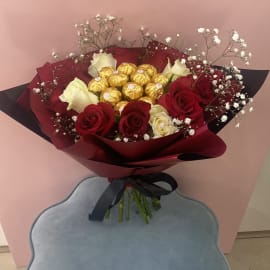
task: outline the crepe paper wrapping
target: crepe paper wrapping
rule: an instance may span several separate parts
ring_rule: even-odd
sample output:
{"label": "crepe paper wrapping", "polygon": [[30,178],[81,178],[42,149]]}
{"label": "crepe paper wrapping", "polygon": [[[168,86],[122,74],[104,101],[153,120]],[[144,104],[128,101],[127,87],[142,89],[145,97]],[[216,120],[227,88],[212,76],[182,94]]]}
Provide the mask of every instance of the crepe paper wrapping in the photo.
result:
{"label": "crepe paper wrapping", "polygon": [[[70,147],[63,149],[66,152],[95,172],[100,176],[121,177],[137,174],[143,174],[165,170],[179,162],[179,155],[184,154],[197,154],[204,158],[213,158],[222,155],[226,149],[225,143],[216,135],[210,131],[209,131],[205,125],[198,133],[196,136],[187,138],[188,139],[177,140],[177,136],[172,136],[170,143],[167,147],[160,147],[159,139],[153,140],[151,146],[147,147],[147,142],[143,141],[138,148],[139,150],[135,152],[131,152],[136,148],[136,143],[118,143],[107,139],[105,146],[98,146],[98,144],[91,144],[90,142],[86,142],[82,139],[78,142]],[[136,161],[130,161],[134,155],[145,151],[147,154],[152,147],[158,149],[151,159],[140,159]],[[129,156],[128,162],[123,156],[123,155]],[[110,150],[108,146],[112,146],[113,144],[114,150]],[[122,155],[117,154],[121,152]]]}

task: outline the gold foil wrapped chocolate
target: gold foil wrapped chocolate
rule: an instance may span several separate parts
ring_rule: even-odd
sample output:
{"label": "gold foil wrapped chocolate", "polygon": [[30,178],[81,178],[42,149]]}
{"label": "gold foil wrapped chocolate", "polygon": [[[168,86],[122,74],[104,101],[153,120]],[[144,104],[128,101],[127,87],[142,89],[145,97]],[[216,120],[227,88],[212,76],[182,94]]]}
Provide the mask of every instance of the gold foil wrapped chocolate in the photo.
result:
{"label": "gold foil wrapped chocolate", "polygon": [[138,65],[138,69],[142,69],[146,71],[148,75],[152,78],[153,76],[157,74],[157,70],[153,65],[147,64],[143,64],[139,66]]}
{"label": "gold foil wrapped chocolate", "polygon": [[145,94],[155,100],[157,100],[164,92],[163,85],[160,83],[148,83],[145,88]]}
{"label": "gold foil wrapped chocolate", "polygon": [[108,79],[109,85],[112,87],[120,87],[124,85],[128,82],[128,76],[125,74],[117,72],[114,72]]}
{"label": "gold foil wrapped chocolate", "polygon": [[136,100],[143,96],[143,91],[144,93],[142,86],[138,84],[131,82],[129,82],[123,86],[122,91],[123,95],[129,100]]}
{"label": "gold foil wrapped chocolate", "polygon": [[116,70],[112,67],[103,67],[99,72],[99,77],[103,78],[108,79],[110,75],[111,76],[115,71]]}
{"label": "gold foil wrapped chocolate", "polygon": [[146,102],[152,105],[156,104],[155,103],[155,100],[148,96],[144,96],[142,97],[138,100]]}
{"label": "gold foil wrapped chocolate", "polygon": [[155,75],[154,75],[152,79],[152,80],[154,83],[158,83],[162,84],[163,87],[165,87],[169,81],[169,79],[164,75],[159,73]]}
{"label": "gold foil wrapped chocolate", "polygon": [[114,106],[114,110],[119,112],[121,115],[121,113],[126,105],[128,104],[128,101],[125,101],[123,100],[119,102]]}
{"label": "gold foil wrapped chocolate", "polygon": [[107,88],[107,89],[101,92],[100,97],[100,101],[103,102],[107,102],[114,106],[119,102],[121,101],[122,95],[120,91],[116,88],[114,88],[110,87],[112,88]]}
{"label": "gold foil wrapped chocolate", "polygon": [[89,82],[88,87],[89,91],[96,93],[100,92],[104,90],[108,87],[108,83],[106,79],[99,77],[97,77],[93,79]]}
{"label": "gold foil wrapped chocolate", "polygon": [[128,75],[128,76],[135,72],[137,68],[135,64],[131,63],[122,63],[118,66],[117,70],[121,73]]}
{"label": "gold foil wrapped chocolate", "polygon": [[150,82],[150,77],[146,71],[142,69],[138,69],[132,74],[131,75],[131,80],[139,85],[143,86],[144,85]]}

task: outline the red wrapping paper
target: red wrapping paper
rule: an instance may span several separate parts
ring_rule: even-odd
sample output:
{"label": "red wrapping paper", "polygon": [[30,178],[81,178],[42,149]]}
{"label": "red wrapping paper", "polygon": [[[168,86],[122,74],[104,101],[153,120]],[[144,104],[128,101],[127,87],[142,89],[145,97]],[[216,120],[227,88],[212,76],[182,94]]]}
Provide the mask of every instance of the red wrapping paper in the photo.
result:
{"label": "red wrapping paper", "polygon": [[[76,63],[71,59],[67,59],[53,64],[47,63],[43,66],[37,69],[37,74],[29,85],[27,92],[23,93],[19,101],[20,104],[32,110],[39,122],[41,130],[49,137],[55,146],[69,154],[98,175],[112,178],[138,174],[143,174],[163,171],[179,162],[182,154],[191,154],[206,158],[212,158],[217,157],[223,154],[226,148],[225,143],[215,134],[208,130],[206,123],[200,128],[196,132],[194,136],[186,137],[180,132],[164,137],[147,141],[129,142],[127,143],[114,141],[100,136],[94,135],[86,139],[82,138],[74,144],[74,138],[55,132],[55,128],[53,125],[52,118],[57,112],[71,115],[75,112],[66,110],[67,104],[60,101],[59,98],[68,83],[76,77],[88,83],[91,78],[88,74],[87,71],[93,53],[89,53],[86,57],[83,62]],[[130,62],[138,65],[139,64],[145,63],[154,65],[159,71],[163,70],[169,58],[171,62],[186,55],[174,49],[162,50],[163,45],[156,42],[150,42],[148,46],[148,52],[145,54],[145,48],[126,48],[110,47],[104,50],[111,53],[117,60],[117,66],[123,62]],[[36,94],[33,90],[42,86],[44,91],[50,93],[50,97],[49,101],[42,101],[40,95]],[[153,50],[153,53],[149,54],[149,50]],[[158,51],[155,47],[159,46]],[[57,84],[54,83],[57,78]]]}

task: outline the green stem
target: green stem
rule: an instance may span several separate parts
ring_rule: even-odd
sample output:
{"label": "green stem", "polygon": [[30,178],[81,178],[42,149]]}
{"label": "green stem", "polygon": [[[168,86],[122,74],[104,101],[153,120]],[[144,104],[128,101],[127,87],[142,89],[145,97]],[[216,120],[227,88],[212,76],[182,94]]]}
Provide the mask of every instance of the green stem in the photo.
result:
{"label": "green stem", "polygon": [[105,214],[105,219],[109,219],[110,217],[110,209],[108,209]]}
{"label": "green stem", "polygon": [[146,211],[146,215],[151,218],[152,218],[152,212],[149,205],[148,201],[145,195],[143,194],[141,194],[141,197],[145,211]]}
{"label": "green stem", "polygon": [[152,199],[152,205],[155,211],[159,210],[161,207],[160,200],[158,198],[154,197],[150,198]]}
{"label": "green stem", "polygon": [[144,207],[143,207],[141,202],[140,199],[140,198],[137,191],[134,188],[132,191],[133,198],[135,202],[139,212],[145,223],[148,224],[148,221],[146,213]]}
{"label": "green stem", "polygon": [[127,197],[127,201],[126,214],[126,220],[128,221],[130,218],[130,214],[131,200],[131,192],[128,190],[126,191],[128,195]]}
{"label": "green stem", "polygon": [[123,222],[124,208],[124,192],[120,200],[118,208],[118,220],[120,223]]}

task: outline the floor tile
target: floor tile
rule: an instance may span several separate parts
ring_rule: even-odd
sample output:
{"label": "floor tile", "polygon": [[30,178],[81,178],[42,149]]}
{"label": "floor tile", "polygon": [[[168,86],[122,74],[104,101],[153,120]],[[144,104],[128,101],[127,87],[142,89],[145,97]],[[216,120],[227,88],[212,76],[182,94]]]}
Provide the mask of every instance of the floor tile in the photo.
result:
{"label": "floor tile", "polygon": [[232,270],[270,270],[270,238],[251,238],[249,239],[238,239],[236,240],[232,251],[227,257],[231,266]]}
{"label": "floor tile", "polygon": [[13,258],[10,253],[0,253],[0,269],[3,270],[26,270],[26,268],[19,268],[17,269],[15,264]]}

